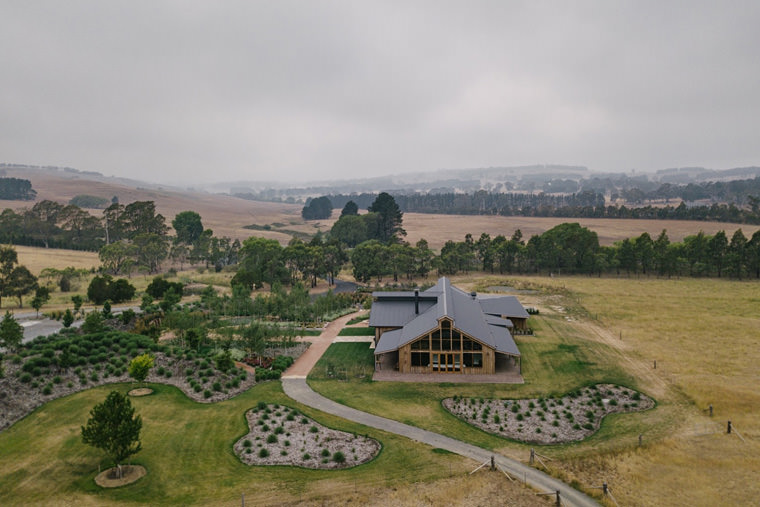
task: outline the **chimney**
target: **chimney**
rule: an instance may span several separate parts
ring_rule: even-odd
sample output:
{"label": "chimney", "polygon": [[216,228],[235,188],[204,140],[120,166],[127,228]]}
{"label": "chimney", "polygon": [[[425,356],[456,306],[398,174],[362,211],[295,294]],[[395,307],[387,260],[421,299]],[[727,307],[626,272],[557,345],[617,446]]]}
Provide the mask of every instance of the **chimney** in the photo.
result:
{"label": "chimney", "polygon": [[476,300],[477,298],[477,293],[474,291],[473,290],[470,294],[470,295],[472,299],[472,300]]}
{"label": "chimney", "polygon": [[419,289],[415,289],[414,292],[415,313],[415,314],[419,314]]}

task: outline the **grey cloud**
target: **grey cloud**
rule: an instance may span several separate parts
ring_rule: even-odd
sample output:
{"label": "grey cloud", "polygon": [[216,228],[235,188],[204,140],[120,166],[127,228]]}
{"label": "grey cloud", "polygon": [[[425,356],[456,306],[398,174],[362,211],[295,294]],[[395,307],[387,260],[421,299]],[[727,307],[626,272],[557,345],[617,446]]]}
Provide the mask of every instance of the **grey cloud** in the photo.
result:
{"label": "grey cloud", "polygon": [[582,164],[596,170],[652,169],[696,164],[719,168],[760,163],[756,134],[759,116],[758,7],[755,2],[419,2],[193,2],[33,2],[5,2],[0,7],[0,158],[7,162],[60,165],[160,181],[183,180],[333,178],[441,168],[546,163]]}

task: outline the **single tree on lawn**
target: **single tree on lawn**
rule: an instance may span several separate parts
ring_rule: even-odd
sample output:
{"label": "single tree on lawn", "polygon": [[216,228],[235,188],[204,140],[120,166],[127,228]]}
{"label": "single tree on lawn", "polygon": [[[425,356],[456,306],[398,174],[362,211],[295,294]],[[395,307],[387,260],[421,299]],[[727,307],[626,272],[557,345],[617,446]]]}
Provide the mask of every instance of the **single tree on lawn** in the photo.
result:
{"label": "single tree on lawn", "polygon": [[22,342],[23,338],[23,328],[15,319],[10,312],[6,312],[5,316],[0,323],[0,345],[9,350],[16,350]]}
{"label": "single tree on lawn", "polygon": [[121,464],[125,459],[141,450],[139,436],[142,425],[142,420],[140,416],[135,414],[129,398],[116,391],[112,391],[103,403],[96,404],[90,412],[90,418],[85,426],[81,426],[82,439],[84,443],[104,450],[114,463],[118,470],[118,475],[121,479],[122,473]]}
{"label": "single tree on lawn", "polygon": [[152,355],[146,353],[135,357],[130,363],[129,368],[129,375],[140,383],[144,382],[151,368],[153,367],[155,359]]}

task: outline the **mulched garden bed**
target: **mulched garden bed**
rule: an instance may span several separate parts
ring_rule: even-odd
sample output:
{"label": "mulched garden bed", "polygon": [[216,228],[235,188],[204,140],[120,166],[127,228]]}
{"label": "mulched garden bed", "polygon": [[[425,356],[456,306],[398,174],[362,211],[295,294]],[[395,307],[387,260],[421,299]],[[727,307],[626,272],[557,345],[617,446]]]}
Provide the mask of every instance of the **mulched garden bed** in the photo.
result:
{"label": "mulched garden bed", "polygon": [[613,413],[642,411],[654,407],[654,400],[631,389],[611,384],[598,384],[571,392],[561,398],[546,398],[513,400],[460,397],[448,398],[442,401],[443,407],[461,419],[487,432],[512,439],[534,444],[556,444],[583,440],[598,430],[604,416]]}
{"label": "mulched garden bed", "polygon": [[288,465],[314,469],[341,469],[353,467],[370,461],[380,452],[381,443],[369,437],[331,429],[317,423],[297,410],[281,405],[260,402],[256,408],[249,410],[246,414],[250,432],[237,441],[233,446],[235,454],[245,463],[251,465]]}
{"label": "mulched garden bed", "polygon": [[[135,382],[126,372],[119,368],[120,374],[107,374],[102,365],[90,365],[73,367],[63,370],[56,368],[47,368],[48,372],[34,376],[32,381],[23,382],[18,374],[22,365],[4,361],[5,375],[0,381],[0,431],[10,426],[46,402],[77,392],[107,384]],[[154,352],[155,363],[145,382],[174,385],[195,401],[203,403],[211,403],[228,399],[248,389],[255,384],[255,376],[236,368],[227,375],[215,369],[209,361],[202,359],[187,359],[180,357],[168,357],[162,352]],[[188,379],[194,380],[192,385]]]}

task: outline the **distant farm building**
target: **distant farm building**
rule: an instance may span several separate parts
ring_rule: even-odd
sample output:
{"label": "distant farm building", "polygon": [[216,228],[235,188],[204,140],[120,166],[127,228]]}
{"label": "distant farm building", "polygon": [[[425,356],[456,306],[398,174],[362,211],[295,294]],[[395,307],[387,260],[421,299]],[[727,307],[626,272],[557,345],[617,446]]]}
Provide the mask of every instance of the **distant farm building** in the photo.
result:
{"label": "distant farm building", "polygon": [[393,370],[402,373],[424,373],[490,374],[521,366],[520,353],[510,332],[514,329],[525,329],[529,314],[514,296],[484,296],[466,292],[452,286],[448,278],[444,277],[439,279],[436,285],[425,291],[374,292],[369,324],[375,328],[375,348],[376,370]]}

